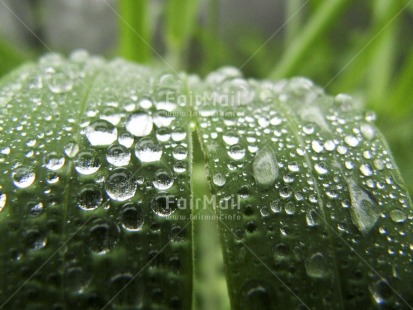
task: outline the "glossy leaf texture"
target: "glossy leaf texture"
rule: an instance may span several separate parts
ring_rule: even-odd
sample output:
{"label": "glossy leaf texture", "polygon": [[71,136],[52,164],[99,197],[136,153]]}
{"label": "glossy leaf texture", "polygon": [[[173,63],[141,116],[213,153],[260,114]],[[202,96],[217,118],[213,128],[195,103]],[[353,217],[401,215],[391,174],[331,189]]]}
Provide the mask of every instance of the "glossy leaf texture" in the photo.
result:
{"label": "glossy leaf texture", "polygon": [[198,133],[208,162],[209,180],[213,194],[217,196],[216,211],[218,215],[229,293],[233,309],[413,309],[413,260],[412,205],[386,143],[374,124],[375,114],[359,112],[354,100],[347,95],[329,96],[307,79],[297,78],[275,82],[244,79],[238,71],[232,68],[224,68],[210,74],[202,85],[195,85]]}
{"label": "glossy leaf texture", "polygon": [[117,60],[108,62],[80,51],[72,54],[68,60],[56,55],[46,55],[36,64],[28,65],[3,79],[0,85],[1,127],[0,148],[0,307],[6,309],[169,309],[191,308],[192,303],[192,227],[189,208],[180,207],[184,203],[190,201],[191,144],[188,118],[182,116],[187,109],[184,102],[180,105],[172,99],[185,94],[184,84],[179,77]]}

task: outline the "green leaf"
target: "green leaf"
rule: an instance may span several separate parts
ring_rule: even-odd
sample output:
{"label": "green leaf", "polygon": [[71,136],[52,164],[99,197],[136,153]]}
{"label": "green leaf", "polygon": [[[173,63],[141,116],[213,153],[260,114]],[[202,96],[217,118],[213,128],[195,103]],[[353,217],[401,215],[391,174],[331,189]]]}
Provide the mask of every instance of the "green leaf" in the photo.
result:
{"label": "green leaf", "polygon": [[[244,79],[236,69],[224,68],[210,74],[203,81],[197,77],[163,72],[118,60],[108,61],[76,51],[68,60],[56,55],[47,55],[36,64],[29,64],[12,73],[0,82],[1,129],[0,148],[0,307],[14,309],[78,308],[83,309],[226,309],[228,296],[233,309],[408,309],[413,302],[411,289],[413,241],[411,226],[412,205],[386,143],[374,124],[374,113],[360,113],[353,106],[353,99],[347,95],[329,96],[303,77],[275,82]],[[201,174],[202,154],[206,157],[208,178]],[[197,131],[201,144],[193,143],[193,130]],[[211,193],[205,188],[209,182]]]}
{"label": "green leaf", "polygon": [[412,278],[411,264],[412,258],[411,203],[387,146],[373,122],[375,116],[371,113],[364,114],[354,110],[352,97],[344,95],[330,97],[308,80],[299,78],[277,82],[245,80],[234,70],[224,69],[209,75],[199,93],[213,94],[208,100],[199,102],[198,111],[199,136],[207,156],[212,192],[219,200],[216,207],[220,220],[220,231],[230,297],[233,309],[334,309],[369,308],[383,304],[389,308],[411,308],[413,297],[409,284]]}
{"label": "green leaf", "polygon": [[[81,53],[75,53],[69,61],[53,55],[42,58],[38,65],[31,66],[2,82],[0,94],[2,110],[0,121],[2,130],[1,143],[1,204],[0,223],[1,243],[0,307],[20,309],[85,308],[123,309],[134,306],[149,309],[182,307],[189,308],[192,303],[192,238],[189,208],[179,208],[179,203],[190,203],[191,138],[188,119],[180,116],[186,108],[165,101],[164,97],[183,93],[181,80],[170,74],[164,74],[118,60],[107,63],[98,58],[90,58]],[[178,114],[170,117],[167,110]]]}

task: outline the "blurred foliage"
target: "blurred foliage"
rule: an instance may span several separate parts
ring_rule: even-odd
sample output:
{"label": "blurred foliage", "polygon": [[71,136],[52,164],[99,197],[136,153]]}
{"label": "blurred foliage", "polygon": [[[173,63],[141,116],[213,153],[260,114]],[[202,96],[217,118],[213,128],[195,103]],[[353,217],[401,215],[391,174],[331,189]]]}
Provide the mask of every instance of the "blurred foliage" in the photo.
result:
{"label": "blurred foliage", "polygon": [[[107,0],[94,1],[110,6],[109,14],[115,14],[118,19],[119,47],[110,47],[102,54],[117,55],[139,62],[153,62],[155,58],[162,63],[166,62],[174,68],[204,75],[208,72],[224,65],[231,65],[241,68],[246,76],[257,78],[280,78],[294,76],[306,76],[325,88],[331,93],[349,93],[364,103],[365,107],[377,113],[378,123],[388,140],[411,193],[413,193],[413,165],[410,155],[413,148],[413,34],[410,30],[413,25],[413,2],[408,0],[373,0],[369,1],[341,0],[299,0],[277,1],[279,10],[273,12],[274,26],[259,27],[261,16],[255,15],[256,23],[246,22],[236,17],[244,5],[251,12],[255,12],[258,6],[270,3],[270,1],[252,2],[231,0],[233,9],[227,17],[221,10],[222,3],[217,0],[154,1],[142,0],[118,0],[118,6],[111,6]],[[27,59],[22,52],[1,40],[0,45],[0,75]],[[48,46],[43,49],[33,48],[32,54],[39,54],[48,51]],[[99,20],[96,25],[105,21]]]}

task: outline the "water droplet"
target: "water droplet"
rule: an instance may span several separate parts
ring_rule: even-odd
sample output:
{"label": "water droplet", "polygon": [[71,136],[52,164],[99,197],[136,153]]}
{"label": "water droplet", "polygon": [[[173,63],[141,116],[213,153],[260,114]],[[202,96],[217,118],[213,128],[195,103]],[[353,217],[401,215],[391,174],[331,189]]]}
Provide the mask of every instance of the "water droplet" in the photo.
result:
{"label": "water droplet", "polygon": [[82,188],[79,194],[78,202],[78,206],[82,209],[88,211],[97,209],[101,204],[103,200],[101,192],[99,187],[94,184],[88,184]]}
{"label": "water droplet", "polygon": [[60,169],[64,166],[65,162],[65,158],[64,157],[59,155],[56,153],[52,152],[45,156],[44,163],[45,163],[45,167],[50,170],[55,171]]}
{"label": "water droplet", "polygon": [[183,160],[187,158],[187,148],[185,146],[179,145],[175,147],[173,151],[173,157],[178,160]]}
{"label": "water droplet", "polygon": [[43,203],[39,202],[28,202],[26,206],[26,207],[28,211],[29,215],[35,217],[39,215],[43,212]]}
{"label": "water droplet", "polygon": [[238,144],[234,144],[236,145],[233,145],[229,148],[228,153],[229,157],[230,157],[235,160],[241,160],[243,157],[244,159],[245,153],[246,153],[244,148],[242,148],[242,146]]}
{"label": "water droplet", "polygon": [[374,173],[373,172],[370,165],[368,164],[362,164],[360,167],[360,172],[365,176],[370,176]]}
{"label": "water droplet", "polygon": [[336,144],[333,142],[335,141],[329,140],[325,142],[324,145],[325,149],[328,151],[332,151],[336,148]]}
{"label": "water droplet", "polygon": [[383,161],[379,159],[375,159],[377,160],[374,160],[374,167],[379,170],[383,170],[385,166]]}
{"label": "water droplet", "polygon": [[319,175],[323,175],[328,173],[328,169],[326,168],[326,164],[322,162],[320,163],[315,164],[314,168]]}
{"label": "water droplet", "polygon": [[74,143],[75,142],[71,142],[66,145],[65,144],[64,150],[65,154],[70,158],[71,158],[75,157],[78,153],[79,152],[79,148],[78,144]]}
{"label": "water droplet", "polygon": [[86,151],[80,152],[74,161],[75,168],[78,173],[85,175],[89,175],[94,173],[98,171],[101,166],[100,161],[97,154],[94,150],[89,150],[91,151]]}
{"label": "water droplet", "polygon": [[111,199],[118,201],[124,201],[131,198],[135,195],[137,189],[137,185],[134,177],[130,171],[124,168],[120,168],[113,171],[107,178],[105,182],[105,188],[106,192]]}
{"label": "water droplet", "polygon": [[102,119],[103,120],[97,120],[91,123],[86,129],[86,136],[92,146],[99,146],[110,145],[117,140],[117,129],[112,124],[107,121]]}
{"label": "water droplet", "polygon": [[281,124],[282,123],[282,119],[280,117],[276,116],[274,117],[270,120],[270,124],[274,126],[277,126]]}
{"label": "water droplet", "polygon": [[288,260],[290,256],[290,249],[287,244],[282,243],[280,243],[276,245],[274,251],[274,258],[277,262],[278,261]]}
{"label": "water droplet", "polygon": [[315,140],[313,140],[312,143],[312,149],[317,153],[321,153],[324,149],[324,147],[321,141]]}
{"label": "water droplet", "polygon": [[91,248],[91,250],[95,252],[100,255],[104,255],[114,248],[118,242],[120,232],[118,227],[114,223],[108,222],[100,222],[102,223],[97,223],[92,226],[89,231],[88,243]]}
{"label": "water droplet", "polygon": [[180,161],[176,161],[174,164],[174,168],[173,166],[174,171],[178,173],[182,173],[186,171],[186,167],[184,162]]}
{"label": "water droplet", "polygon": [[121,214],[121,221],[122,225],[126,230],[131,231],[140,231],[142,228],[144,220],[142,208],[142,205],[136,205],[131,203],[127,203],[122,207]]}
{"label": "water droplet", "polygon": [[[101,115],[100,114],[100,118],[107,121],[116,126],[120,121],[121,119],[121,114],[116,112],[115,108],[109,107],[105,109],[104,109]],[[105,104],[107,104],[107,105],[111,104],[115,106],[119,106],[117,102],[110,102]]]}
{"label": "water droplet", "polygon": [[377,304],[383,304],[393,296],[393,292],[386,280],[380,280],[370,286],[369,285],[370,294],[371,292],[373,298]]}
{"label": "water droplet", "polygon": [[272,201],[270,205],[271,210],[275,213],[280,213],[282,210],[282,206],[279,200],[274,200],[276,201]]}
{"label": "water droplet", "polygon": [[246,285],[247,289],[244,289],[245,293],[245,302],[242,303],[244,309],[253,309],[268,310],[273,309],[274,305],[272,300],[275,300],[274,294],[270,294],[266,288],[258,283],[254,283]]}
{"label": "water droplet", "polygon": [[268,148],[265,148],[258,151],[255,156],[253,162],[253,175],[257,183],[263,186],[271,186],[275,181],[279,175],[278,165],[274,151]]}
{"label": "water droplet", "polygon": [[375,136],[375,129],[369,124],[362,124],[360,128],[360,130],[364,137],[370,140],[374,138]]}
{"label": "water droplet", "polygon": [[13,184],[19,188],[26,188],[32,185],[35,180],[35,174],[31,167],[25,166],[18,166],[12,174]]}
{"label": "water droplet", "polygon": [[73,81],[64,73],[56,73],[49,77],[48,80],[48,87],[50,91],[56,94],[67,92],[71,90],[73,86]]}
{"label": "water droplet", "polygon": [[403,211],[398,209],[395,209],[390,212],[390,217],[393,222],[400,223],[404,222],[407,218],[407,216]]}
{"label": "water droplet", "polygon": [[344,138],[344,142],[349,146],[354,147],[358,146],[360,141],[354,136],[352,135],[348,135]]}
{"label": "water droplet", "polygon": [[184,140],[186,137],[187,133],[185,129],[181,127],[176,127],[172,132],[171,137],[172,135],[172,140],[178,142]]}
{"label": "water droplet", "polygon": [[315,129],[315,125],[313,123],[309,123],[303,126],[303,131],[306,135],[310,135],[314,133]]}
{"label": "water droplet", "polygon": [[220,173],[215,173],[217,174],[214,174],[212,179],[214,184],[217,186],[221,187],[225,185],[226,181],[226,179],[224,175]]}
{"label": "water droplet", "polygon": [[307,275],[313,278],[325,278],[329,273],[327,267],[327,262],[324,256],[320,253],[317,253],[312,255],[309,259],[305,260],[305,267]]}
{"label": "water droplet", "polygon": [[239,138],[235,131],[227,131],[222,137],[224,141],[227,145],[233,145],[238,143],[239,142]]}
{"label": "water droplet", "polygon": [[154,179],[153,184],[156,189],[163,190],[169,189],[173,185],[174,181],[172,177],[165,171],[161,171],[163,170],[157,172],[155,176],[155,181]]}
{"label": "water droplet", "polygon": [[288,167],[289,171],[294,172],[298,172],[299,170],[299,164],[296,162],[292,162],[288,164]]}
{"label": "water droplet", "polygon": [[350,194],[351,202],[351,206],[350,210],[351,218],[353,223],[363,234],[367,234],[376,224],[379,218],[379,214],[377,209],[377,205],[367,192],[362,188],[356,184],[353,180],[348,180],[348,185]]}
{"label": "water droplet", "polygon": [[126,121],[126,130],[133,135],[137,137],[143,137],[148,135],[151,133],[153,126],[153,120],[151,116],[146,113],[138,112],[131,114]]}
{"label": "water droplet", "polygon": [[295,206],[292,202],[288,202],[285,206],[284,209],[286,213],[286,214],[290,215],[294,215],[296,211],[296,207]]}
{"label": "water droplet", "polygon": [[0,192],[0,213],[6,205],[7,199],[7,195],[1,191]]}
{"label": "water droplet", "polygon": [[120,134],[118,138],[118,140],[119,144],[125,146],[126,148],[130,148],[133,144],[134,140],[134,138],[129,132],[125,132],[121,134]]}
{"label": "water droplet", "polygon": [[162,142],[166,142],[170,139],[171,135],[171,130],[169,128],[165,127],[162,127],[158,129],[156,133],[156,138],[157,136],[158,141]]}
{"label": "water droplet", "polygon": [[281,198],[287,199],[291,197],[292,193],[292,191],[290,187],[288,186],[283,187],[280,191],[280,193],[279,193]]}
{"label": "water droplet", "polygon": [[46,236],[39,231],[35,229],[30,229],[25,232],[25,241],[29,247],[33,250],[39,250],[45,247],[47,243],[47,239]]}
{"label": "water droplet", "polygon": [[309,210],[306,215],[306,222],[308,226],[313,227],[319,225],[320,220],[315,210]]}
{"label": "water droplet", "polygon": [[160,127],[166,127],[170,126],[170,125],[175,118],[171,113],[165,110],[160,110],[156,112],[153,119],[154,124],[159,128]]}
{"label": "water droplet", "polygon": [[138,159],[142,162],[150,162],[159,161],[162,155],[162,147],[149,138],[143,138],[137,142],[135,146],[135,154]]}
{"label": "water droplet", "polygon": [[175,212],[177,208],[177,204],[175,196],[166,194],[167,193],[161,193],[153,199],[151,203],[151,207],[154,213],[160,216],[164,217],[170,215]]}
{"label": "water droplet", "polygon": [[130,161],[131,155],[129,151],[125,146],[121,145],[112,145],[112,146],[108,148],[106,156],[107,161],[111,164],[119,167],[128,165]]}

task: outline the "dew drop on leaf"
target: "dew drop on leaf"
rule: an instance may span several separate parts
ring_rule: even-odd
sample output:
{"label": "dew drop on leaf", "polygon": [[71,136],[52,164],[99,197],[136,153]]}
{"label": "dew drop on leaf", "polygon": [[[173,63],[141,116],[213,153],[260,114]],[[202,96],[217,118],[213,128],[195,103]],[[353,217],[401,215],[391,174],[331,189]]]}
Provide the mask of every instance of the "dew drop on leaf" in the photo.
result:
{"label": "dew drop on leaf", "polygon": [[88,244],[90,245],[92,251],[96,252],[98,254],[102,255],[107,253],[115,247],[118,242],[119,238],[119,228],[114,224],[110,222],[104,222],[100,223],[97,223],[92,226],[89,231],[89,240]]}
{"label": "dew drop on leaf", "polygon": [[358,229],[358,230],[364,234],[367,234],[376,224],[379,218],[379,214],[376,203],[364,189],[357,185],[355,181],[351,180],[348,180],[348,186],[350,194],[351,202],[351,206],[350,210],[351,218],[353,223]]}
{"label": "dew drop on leaf", "polygon": [[173,151],[173,157],[178,160],[182,160],[186,159],[188,153],[186,147],[182,146],[183,145],[179,145],[175,147]]}
{"label": "dew drop on leaf", "polygon": [[151,116],[149,114],[140,112],[136,112],[136,113],[131,114],[126,121],[126,130],[134,136],[139,137],[143,137],[148,135],[151,133],[153,126],[153,120]]}
{"label": "dew drop on leaf", "polygon": [[172,140],[177,142],[181,141],[185,139],[187,134],[184,128],[180,127],[178,127],[173,130],[171,135],[172,139]]}
{"label": "dew drop on leaf", "polygon": [[78,144],[74,143],[75,142],[71,142],[67,144],[66,144],[64,148],[64,151],[66,155],[70,158],[71,158],[75,157],[78,153],[79,152],[79,148]]}
{"label": "dew drop on leaf", "polygon": [[128,132],[124,132],[118,136],[118,140],[119,144],[125,146],[126,148],[130,148],[133,144],[134,140],[134,137]]}
{"label": "dew drop on leaf", "polygon": [[160,170],[162,171],[157,171],[157,173],[155,175],[155,179],[153,182],[154,187],[159,190],[164,190],[168,189],[173,186],[174,181],[170,174],[165,171]]}
{"label": "dew drop on leaf", "polygon": [[323,175],[328,173],[328,171],[326,167],[325,163],[322,162],[320,163],[315,164],[314,168],[319,175]]}
{"label": "dew drop on leaf", "polygon": [[99,187],[94,184],[88,184],[83,187],[80,191],[78,199],[78,206],[82,209],[88,211],[97,209],[101,204],[103,200],[101,192],[99,188]]}
{"label": "dew drop on leaf", "polygon": [[313,278],[325,278],[329,273],[327,267],[327,262],[323,254],[319,253],[316,253],[312,255],[312,256],[305,260],[305,267],[307,275]]}
{"label": "dew drop on leaf", "polygon": [[77,172],[84,175],[89,175],[94,173],[98,171],[101,166],[101,164],[97,154],[95,150],[90,150],[88,151],[84,151],[79,153],[75,159],[74,161],[74,165]]}
{"label": "dew drop on leaf", "polygon": [[244,148],[240,145],[238,144],[234,144],[229,148],[228,153],[229,157],[233,159],[234,160],[240,160],[244,158],[246,153]]}
{"label": "dew drop on leaf", "polygon": [[393,222],[400,223],[404,222],[407,218],[407,216],[404,211],[397,209],[395,209],[390,212],[390,217]]}
{"label": "dew drop on leaf", "polygon": [[252,168],[254,177],[257,183],[262,186],[271,186],[279,176],[278,164],[274,153],[271,149],[265,148],[258,151],[254,158]]}
{"label": "dew drop on leaf", "polygon": [[160,193],[158,196],[154,197],[151,203],[151,207],[154,213],[160,216],[164,217],[170,215],[175,212],[177,208],[177,204],[175,196],[171,195],[169,195],[166,193]]}
{"label": "dew drop on leaf", "polygon": [[162,146],[156,143],[151,139],[149,138],[143,138],[137,142],[135,146],[135,154],[138,159],[142,162],[152,162],[159,161],[162,155]]}
{"label": "dew drop on leaf", "polygon": [[165,110],[158,110],[155,114],[153,118],[153,122],[158,128],[163,127],[169,127],[174,120],[175,118],[171,113]]}
{"label": "dew drop on leaf", "polygon": [[120,168],[111,172],[107,178],[105,182],[105,188],[106,192],[111,199],[118,201],[124,201],[131,198],[135,195],[137,189],[137,185],[134,177],[132,173],[128,170],[124,168]]}
{"label": "dew drop on leaf", "polygon": [[225,185],[226,181],[226,179],[224,175],[220,173],[215,173],[212,178],[213,183],[217,186],[221,187]]}
{"label": "dew drop on leaf", "polygon": [[111,123],[107,121],[102,119],[103,120],[97,120],[91,123],[86,129],[86,136],[92,146],[99,146],[110,145],[117,140],[117,129]]}
{"label": "dew drop on leaf", "polygon": [[386,280],[379,280],[368,287],[370,291],[374,300],[377,304],[383,304],[393,296],[393,292]]}
{"label": "dew drop on leaf", "polygon": [[19,188],[26,188],[32,185],[35,180],[35,174],[31,167],[25,166],[18,166],[12,173],[12,179],[15,186]]}
{"label": "dew drop on leaf", "polygon": [[144,222],[143,212],[142,209],[142,205],[138,204],[128,203],[123,206],[122,205],[121,214],[121,219],[122,227],[127,230],[130,231],[140,231]]}
{"label": "dew drop on leaf", "polygon": [[165,127],[160,127],[156,132],[156,138],[161,142],[166,142],[170,139],[171,135],[171,130],[169,128]]}
{"label": "dew drop on leaf", "polygon": [[1,191],[0,192],[0,213],[6,205],[7,199],[7,195]]}
{"label": "dew drop on leaf", "polygon": [[56,94],[64,93],[67,92],[71,90],[73,86],[73,81],[66,74],[62,73],[56,73],[54,74],[48,78],[48,84],[47,84],[50,91]]}
{"label": "dew drop on leaf", "polygon": [[26,208],[28,212],[29,215],[35,217],[39,215],[43,212],[43,203],[39,202],[34,202],[32,201],[27,203]]}
{"label": "dew drop on leaf", "polygon": [[346,137],[345,135],[344,141],[348,146],[355,147],[359,145],[359,141],[355,136],[351,135],[347,135]]}
{"label": "dew drop on leaf", "polygon": [[53,152],[46,155],[44,160],[45,166],[48,169],[54,171],[61,169],[64,166],[65,162],[65,158],[62,156],[61,156],[54,152]]}
{"label": "dew drop on leaf", "polygon": [[238,143],[239,142],[239,138],[237,134],[233,131],[229,131],[222,135],[222,137],[224,142],[228,145],[233,145]]}
{"label": "dew drop on leaf", "polygon": [[106,155],[106,158],[109,163],[115,166],[119,167],[128,165],[130,161],[131,155],[129,151],[125,146],[121,145],[113,145],[108,148]]}

